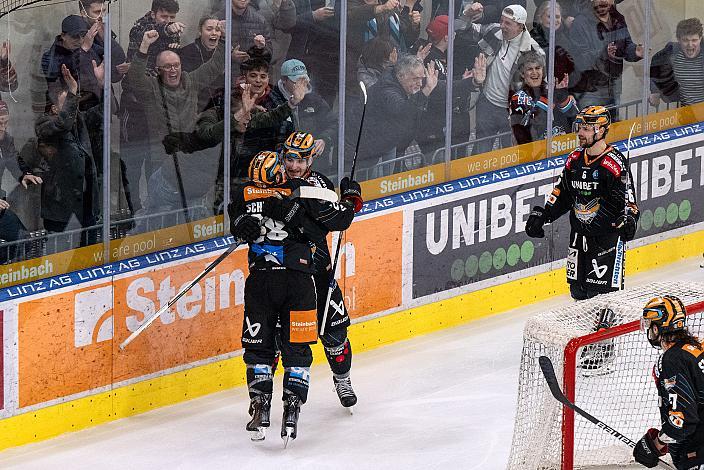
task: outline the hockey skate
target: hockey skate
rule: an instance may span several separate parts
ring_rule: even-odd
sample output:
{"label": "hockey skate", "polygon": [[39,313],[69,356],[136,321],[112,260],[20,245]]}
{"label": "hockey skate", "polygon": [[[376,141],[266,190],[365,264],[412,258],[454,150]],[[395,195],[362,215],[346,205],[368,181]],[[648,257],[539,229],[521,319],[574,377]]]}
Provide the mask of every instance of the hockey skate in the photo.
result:
{"label": "hockey skate", "polygon": [[[616,357],[615,352],[615,344],[613,338],[596,343],[587,345],[582,349],[579,359],[579,366],[582,370],[582,375],[586,377],[605,375],[614,372],[613,363]],[[595,331],[600,331],[612,327],[615,323],[615,313],[610,308],[603,308],[598,313],[595,325]]]}
{"label": "hockey skate", "polygon": [[290,439],[295,440],[297,436],[297,425],[300,411],[301,401],[299,397],[295,395],[287,395],[284,401],[284,407],[281,428],[281,436],[284,441],[284,447],[286,448]]}
{"label": "hockey skate", "polygon": [[336,392],[343,407],[348,408],[350,414],[353,414],[354,405],[357,403],[357,397],[352,387],[349,373],[346,376],[342,377],[334,375],[333,380]]}
{"label": "hockey skate", "polygon": [[246,426],[246,430],[250,433],[250,437],[252,441],[260,441],[265,440],[266,430],[270,425],[271,394],[260,394],[251,399],[249,410],[249,413],[252,418]]}

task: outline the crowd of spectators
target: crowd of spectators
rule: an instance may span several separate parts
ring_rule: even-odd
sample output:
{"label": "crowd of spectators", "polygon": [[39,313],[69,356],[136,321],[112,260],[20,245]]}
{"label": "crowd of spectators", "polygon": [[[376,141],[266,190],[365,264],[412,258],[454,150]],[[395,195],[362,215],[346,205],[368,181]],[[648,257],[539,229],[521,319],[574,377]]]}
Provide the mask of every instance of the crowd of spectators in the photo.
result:
{"label": "crowd of spectators", "polygon": [[[332,176],[338,171],[334,155],[341,146],[348,161],[354,152],[362,106],[359,81],[366,86],[368,99],[357,164],[361,179],[388,175],[405,168],[403,159],[416,144],[422,157],[418,165],[433,163],[446,142],[446,108],[452,115],[451,141],[478,155],[491,149],[540,140],[548,135],[549,83],[554,85],[552,136],[570,132],[572,119],[579,109],[594,103],[618,108],[621,102],[624,63],[642,60],[645,48],[632,40],[626,19],[616,6],[623,0],[564,0],[554,5],[554,77],[548,77],[550,2],[534,0],[535,14],[529,22],[526,0],[456,0],[454,12],[448,12],[448,0],[348,0],[345,75],[346,88],[340,91],[340,0],[248,0],[214,1],[196,22],[181,18],[178,0],[153,0],[149,10],[135,20],[125,39],[104,28],[105,0],[78,0],[77,13],[64,18],[52,43],[44,45],[41,57],[29,77],[18,77],[11,59],[10,43],[0,45],[0,92],[16,91],[19,81],[31,83],[35,136],[16,148],[11,133],[12,102],[0,101],[0,170],[7,170],[23,187],[40,186],[42,227],[51,234],[96,226],[102,218],[105,58],[105,42],[111,40],[110,100],[119,130],[118,179],[136,231],[148,229],[144,222],[154,215],[199,206],[211,214],[222,211],[224,126],[229,118],[232,132],[229,148],[233,183],[244,177],[251,158],[259,151],[276,149],[294,129],[314,133],[318,169]],[[676,39],[652,57],[650,102],[654,107],[661,101],[693,104],[704,100],[704,58],[701,52],[702,23],[692,17],[677,24]],[[28,231],[0,191],[0,240],[20,240]],[[232,8],[232,51],[225,53],[225,8]],[[338,110],[343,93],[346,107],[344,142],[338,142]],[[225,91],[225,60],[232,60],[232,91]],[[231,114],[225,117],[225,93],[231,93]],[[90,244],[96,240],[86,233],[76,244]],[[449,42],[455,43],[450,75]],[[187,22],[198,28],[187,38]],[[454,15],[454,31],[449,31],[450,14]],[[0,262],[12,260],[8,250]]]}

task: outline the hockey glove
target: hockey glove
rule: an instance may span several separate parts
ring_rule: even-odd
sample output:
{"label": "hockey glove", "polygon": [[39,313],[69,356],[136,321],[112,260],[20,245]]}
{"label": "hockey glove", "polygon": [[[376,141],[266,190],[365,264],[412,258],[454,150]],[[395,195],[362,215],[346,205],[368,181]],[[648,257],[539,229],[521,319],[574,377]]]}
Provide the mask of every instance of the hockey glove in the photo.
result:
{"label": "hockey glove", "polygon": [[654,428],[650,428],[644,436],[637,442],[633,452],[633,456],[637,462],[649,468],[653,468],[657,466],[659,461],[659,457],[665,455],[668,451],[667,445],[659,452],[656,445],[656,440],[658,440],[659,431]]}
{"label": "hockey glove", "polygon": [[634,239],[637,227],[637,223],[635,217],[629,213],[620,215],[616,220],[613,225],[619,230],[623,237],[626,241],[630,241]]}
{"label": "hockey glove", "polygon": [[274,197],[269,197],[264,202],[262,208],[262,215],[283,223],[289,227],[301,227],[305,213],[305,209],[297,199],[281,199]]}
{"label": "hockey glove", "polygon": [[354,209],[355,213],[359,212],[362,208],[363,202],[360,185],[356,181],[352,180],[348,177],[344,177],[340,182],[340,190],[341,200],[351,203]]}
{"label": "hockey glove", "polygon": [[253,242],[261,236],[261,232],[259,220],[251,215],[244,214],[241,215],[231,223],[231,232],[235,239],[242,240],[247,243]]}
{"label": "hockey glove", "polygon": [[545,225],[546,217],[545,210],[539,206],[535,206],[531,211],[526,223],[525,227],[525,231],[528,236],[532,238],[543,238],[545,235],[543,227],[544,223]]}

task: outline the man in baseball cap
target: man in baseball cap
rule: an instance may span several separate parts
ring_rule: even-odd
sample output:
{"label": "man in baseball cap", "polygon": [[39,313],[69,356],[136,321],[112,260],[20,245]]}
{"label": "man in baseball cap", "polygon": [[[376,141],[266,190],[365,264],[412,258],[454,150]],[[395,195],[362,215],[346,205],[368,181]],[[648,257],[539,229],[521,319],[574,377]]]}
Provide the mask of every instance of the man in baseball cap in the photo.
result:
{"label": "man in baseball cap", "polygon": [[84,18],[78,15],[69,15],[63,19],[61,26],[63,33],[70,35],[74,37],[81,37],[87,33],[88,29],[87,23]]}
{"label": "man in baseball cap", "polygon": [[62,46],[70,51],[78,49],[81,45],[83,37],[85,36],[88,30],[88,25],[83,17],[76,15],[69,15],[63,19],[61,26],[62,35],[61,36]]}
{"label": "man in baseball cap", "polygon": [[305,78],[306,80],[310,80],[307,71],[305,64],[301,61],[297,59],[289,59],[282,64],[281,71],[281,76],[285,77],[294,82],[301,78]]}
{"label": "man in baseball cap", "polygon": [[525,26],[527,18],[527,11],[522,5],[509,5],[504,8],[502,12],[502,16],[507,18],[517,23],[521,24]]}

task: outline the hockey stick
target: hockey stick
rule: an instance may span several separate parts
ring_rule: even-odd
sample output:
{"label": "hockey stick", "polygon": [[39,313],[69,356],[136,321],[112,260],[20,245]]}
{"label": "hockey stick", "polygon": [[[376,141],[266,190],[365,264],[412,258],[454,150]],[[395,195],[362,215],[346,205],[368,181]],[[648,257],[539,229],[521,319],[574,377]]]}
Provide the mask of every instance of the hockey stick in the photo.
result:
{"label": "hockey stick", "polygon": [[[628,216],[628,207],[630,195],[630,184],[631,180],[630,175],[630,153],[632,137],[636,123],[635,120],[630,129],[627,144],[625,159],[626,182],[625,186],[624,203],[624,216]],[[622,275],[621,286],[622,291],[625,287],[625,270],[626,258],[627,242],[624,238],[623,245]],[[635,193],[634,195],[634,203],[635,201]]]}
{"label": "hockey stick", "polygon": [[[323,336],[325,331],[325,327],[327,320],[332,293],[336,284],[335,277],[340,251],[342,244],[342,238],[343,232],[340,232],[338,238],[334,256],[328,289],[326,299],[325,309],[322,317],[319,336]],[[363,109],[355,149],[350,176],[350,180],[352,180],[354,176],[359,147],[361,139],[366,110],[367,102],[368,97],[366,87],[361,80],[359,84],[363,94]]]}
{"label": "hockey stick", "polygon": [[[188,211],[188,206],[179,163],[178,160],[177,152],[175,151],[170,154],[173,160],[181,202],[186,223],[190,224],[191,220]],[[168,134],[171,134],[173,130],[167,103],[163,87],[164,85],[159,81],[157,85],[159,89],[164,110],[167,129]]]}
{"label": "hockey stick", "polygon": [[[636,448],[636,443],[602,421],[583,410],[570,401],[564,394],[560,388],[551,360],[545,356],[539,356],[539,365],[551,392],[555,399],[585,418],[606,432],[627,445],[632,448]],[[659,467],[674,470],[675,468],[663,460],[659,459]]]}
{"label": "hockey stick", "polygon": [[189,284],[183,288],[165,305],[161,307],[158,311],[148,318],[133,332],[119,345],[120,350],[124,350],[126,346],[134,340],[138,336],[158,318],[172,306],[186,293],[196,284],[219,264],[242,243],[238,240],[233,244],[212,262],[197,276]]}

